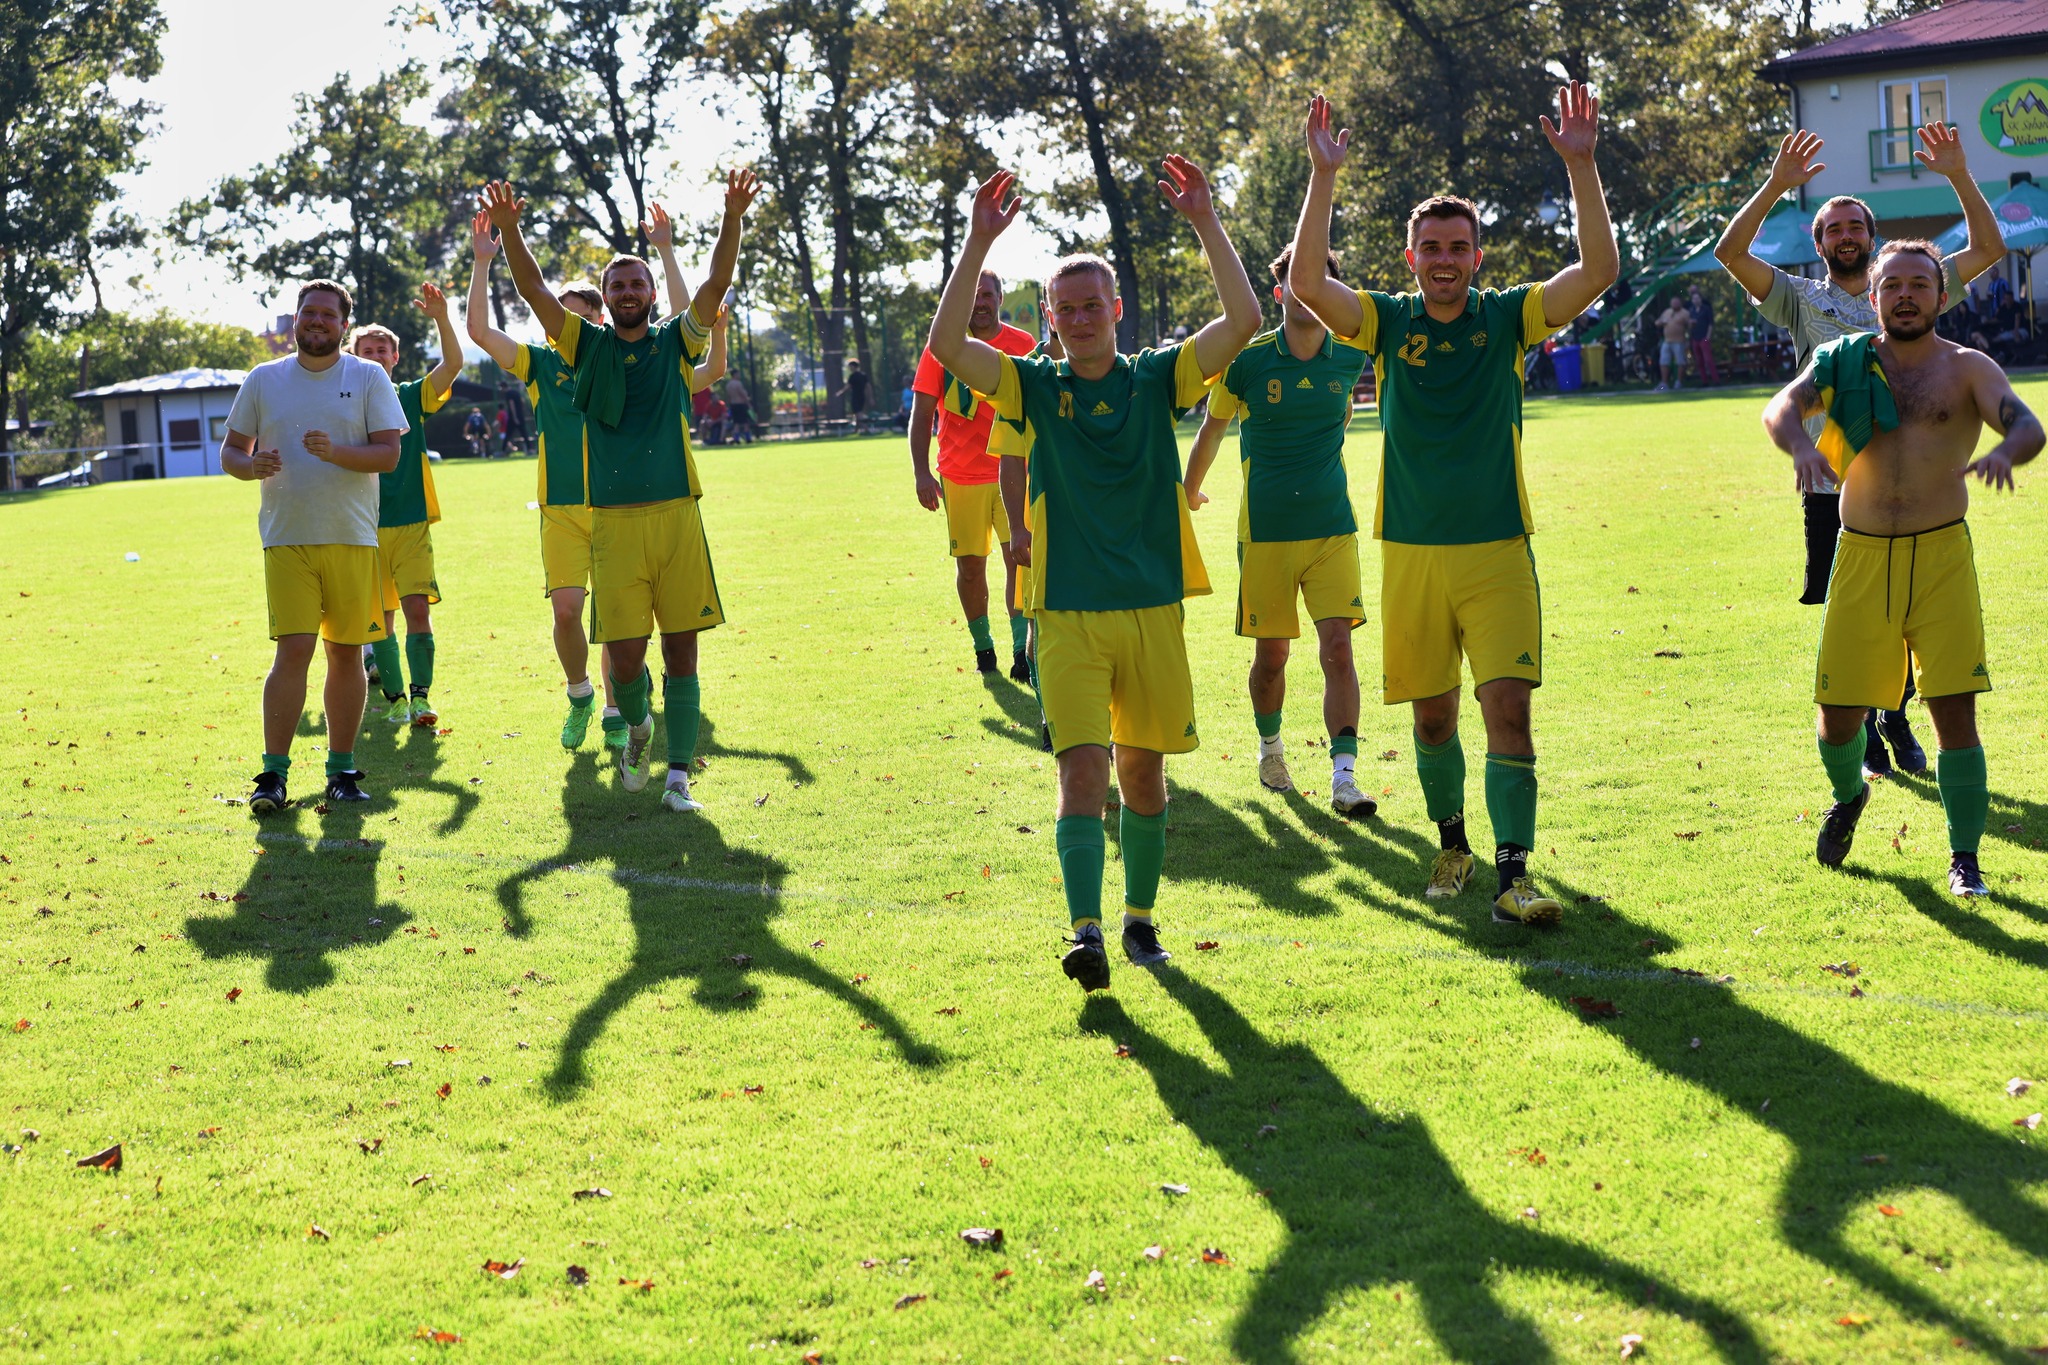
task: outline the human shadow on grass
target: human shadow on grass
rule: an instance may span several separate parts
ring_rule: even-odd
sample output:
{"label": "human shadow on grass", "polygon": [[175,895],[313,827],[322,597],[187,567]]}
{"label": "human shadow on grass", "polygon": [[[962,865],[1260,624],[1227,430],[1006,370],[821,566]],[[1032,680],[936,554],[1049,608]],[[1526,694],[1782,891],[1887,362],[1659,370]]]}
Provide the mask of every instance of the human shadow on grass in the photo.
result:
{"label": "human shadow on grass", "polygon": [[480,768],[463,779],[436,776],[448,761],[447,740],[427,728],[408,725],[401,730],[383,724],[372,711],[357,742],[357,765],[368,774],[367,786],[377,794],[405,790],[444,795],[450,799],[450,810],[430,831],[439,838],[457,833],[482,802],[480,784],[467,779],[483,775]]}
{"label": "human shadow on grass", "polygon": [[[1551,877],[1545,878],[1566,907],[1565,929],[1553,936],[1491,923],[1482,897],[1430,903],[1373,898],[1377,908],[1498,960],[1508,942],[1526,989],[1551,1003],[1570,1026],[1601,1027],[1650,1066],[1719,1097],[1731,1111],[1781,1139],[1794,1154],[1778,1195],[1779,1232],[1788,1246],[1890,1300],[1900,1312],[1977,1342],[1997,1358],[2018,1362],[2029,1358],[2019,1347],[1986,1348],[2000,1333],[1992,1320],[1974,1321],[1942,1303],[1891,1265],[1848,1245],[1850,1220],[1913,1192],[1930,1191],[1950,1197],[2014,1248],[2037,1261],[2048,1257],[2048,1225],[2029,1196],[2029,1187],[2048,1180],[2048,1153],[1967,1120],[1912,1089],[1881,1079],[1850,1058],[1749,1005],[1725,984],[1693,979],[1642,980],[1642,941],[1669,937]],[[1572,996],[1611,996],[1622,1012],[1619,1020],[1583,1022]],[[1922,1256],[1945,1270],[1944,1260],[1910,1244],[1909,1224],[1883,1228],[1905,1265]],[[1588,985],[1578,963],[1615,974]],[[1568,942],[1572,962],[1554,960]],[[1683,945],[1660,949],[1667,958]]]}
{"label": "human shadow on grass", "polygon": [[1009,679],[1005,674],[998,672],[980,677],[983,689],[1002,711],[1002,718],[982,716],[979,724],[993,736],[1010,740],[1037,752],[1040,747],[1040,726],[1043,718],[1038,699],[1030,684]]}
{"label": "human shadow on grass", "polygon": [[[644,992],[688,981],[695,1004],[712,1013],[744,1012],[756,1007],[762,978],[785,978],[837,1001],[873,1027],[914,1067],[943,1062],[940,1052],[917,1039],[894,1013],[856,986],[784,944],[774,931],[789,868],[779,859],[726,840],[713,809],[680,815],[661,808],[657,787],[632,795],[599,778],[610,752],[576,754],[565,776],[561,805],[569,836],[559,852],[529,864],[502,881],[496,892],[515,935],[531,932],[523,902],[528,885],[565,870],[609,863],[611,880],[624,891],[636,941],[630,961],[571,1021],[562,1039],[559,1063],[545,1083],[552,1098],[564,1101],[590,1085],[585,1056],[620,1011]],[[721,760],[751,759],[781,763],[796,781],[809,781],[809,769],[793,755],[718,746],[707,727],[700,737],[700,752],[716,769]]]}
{"label": "human shadow on grass", "polygon": [[1179,1052],[1130,1018],[1114,997],[1092,995],[1083,1009],[1082,1027],[1128,1047],[1174,1116],[1260,1194],[1288,1231],[1278,1257],[1259,1277],[1250,1302],[1232,1330],[1232,1351],[1247,1362],[1284,1362],[1301,1357],[1294,1344],[1346,1292],[1376,1285],[1411,1285],[1442,1351],[1458,1360],[1533,1362],[1553,1355],[1534,1323],[1503,1306],[1490,1284],[1502,1272],[1568,1280],[1629,1303],[1647,1301],[1705,1329],[1726,1359],[1762,1362],[1765,1352],[1739,1317],[1629,1264],[1479,1204],[1418,1117],[1382,1115],[1359,1098],[1306,1046],[1266,1040],[1220,993],[1167,965],[1154,973],[1166,993],[1188,1010],[1225,1065],[1220,1068]]}

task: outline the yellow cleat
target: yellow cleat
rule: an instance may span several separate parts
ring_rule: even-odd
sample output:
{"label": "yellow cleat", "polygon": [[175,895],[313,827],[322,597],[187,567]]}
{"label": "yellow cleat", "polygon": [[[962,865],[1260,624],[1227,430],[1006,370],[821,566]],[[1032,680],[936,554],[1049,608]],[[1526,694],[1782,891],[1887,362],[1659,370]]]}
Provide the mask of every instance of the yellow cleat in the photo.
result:
{"label": "yellow cleat", "polygon": [[1519,877],[1496,900],[1492,918],[1497,922],[1516,923],[1538,927],[1555,927],[1561,920],[1561,905],[1556,900],[1540,895],[1527,877]]}
{"label": "yellow cleat", "polygon": [[1440,852],[1433,865],[1429,881],[1424,892],[1425,898],[1438,899],[1457,897],[1465,887],[1476,865],[1476,859],[1470,852],[1446,848]]}

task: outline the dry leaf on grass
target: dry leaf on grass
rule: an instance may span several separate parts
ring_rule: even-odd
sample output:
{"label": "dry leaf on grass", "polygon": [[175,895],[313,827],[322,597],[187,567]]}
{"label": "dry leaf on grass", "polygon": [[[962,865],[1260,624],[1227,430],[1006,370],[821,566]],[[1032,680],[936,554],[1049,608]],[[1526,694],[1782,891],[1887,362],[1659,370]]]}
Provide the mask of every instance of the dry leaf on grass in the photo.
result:
{"label": "dry leaf on grass", "polygon": [[894,1309],[898,1311],[927,1300],[929,1296],[923,1293],[911,1293],[901,1297],[894,1303]]}
{"label": "dry leaf on grass", "polygon": [[423,1183],[432,1179],[433,1177],[431,1173],[422,1173],[410,1179],[409,1183],[409,1187],[416,1187]]}
{"label": "dry leaf on grass", "polygon": [[524,1257],[508,1263],[488,1258],[482,1265],[482,1270],[486,1273],[507,1281],[514,1279],[524,1264]]}
{"label": "dry leaf on grass", "polygon": [[1882,1204],[1878,1206],[1878,1211],[1883,1215],[1887,1217],[1896,1217],[1901,1216],[1901,1210],[1890,1204]]}
{"label": "dry leaf on grass", "polygon": [[234,1003],[239,999],[243,992],[241,987],[236,987],[230,989],[226,994],[225,999],[230,1003]]}
{"label": "dry leaf on grass", "polygon": [[1163,1246],[1155,1244],[1144,1249],[1142,1254],[1146,1260],[1157,1262],[1163,1258]]}
{"label": "dry leaf on grass", "polygon": [[607,1188],[599,1187],[592,1187],[573,1191],[572,1198],[579,1200],[598,1198],[610,1199],[613,1193]]}
{"label": "dry leaf on grass", "polygon": [[1845,961],[1837,964],[1824,964],[1823,970],[1847,978],[1853,978],[1860,975],[1860,968],[1852,962]]}
{"label": "dry leaf on grass", "polygon": [[567,1281],[573,1286],[581,1287],[588,1285],[589,1275],[587,1269],[581,1266],[572,1264],[567,1267],[565,1273]]}
{"label": "dry leaf on grass", "polygon": [[2012,1124],[2032,1130],[2037,1129],[2043,1120],[2043,1115],[2039,1112],[2014,1119]]}
{"label": "dry leaf on grass", "polygon": [[1010,1268],[1005,1268],[993,1273],[992,1280],[998,1282],[1010,1277],[1014,1274],[1014,1270]]}
{"label": "dry leaf on grass", "polygon": [[637,1279],[622,1277],[617,1281],[619,1285],[626,1286],[643,1292],[650,1292],[655,1286],[655,1281],[650,1278],[646,1279]]}
{"label": "dry leaf on grass", "polygon": [[974,1227],[962,1230],[958,1236],[972,1247],[983,1248],[991,1248],[1000,1247],[1004,1241],[1003,1229]]}
{"label": "dry leaf on grass", "polygon": [[423,1325],[416,1328],[415,1340],[427,1340],[437,1344],[446,1345],[460,1343],[464,1338],[454,1333],[430,1328]]}
{"label": "dry leaf on grass", "polygon": [[1171,1196],[1187,1196],[1190,1192],[1190,1186],[1186,1184],[1179,1184],[1167,1183],[1160,1186],[1161,1192]]}
{"label": "dry leaf on grass", "polygon": [[328,1241],[332,1239],[329,1232],[318,1224],[310,1224],[305,1235],[308,1240],[315,1240]]}
{"label": "dry leaf on grass", "polygon": [[1621,1358],[1629,1358],[1634,1355],[1637,1348],[1643,1344],[1644,1339],[1641,1334],[1629,1333],[1622,1336],[1619,1342],[1619,1354]]}
{"label": "dry leaf on grass", "polygon": [[1866,1315],[1851,1313],[1844,1315],[1836,1320],[1837,1325],[1850,1328],[1859,1328],[1867,1325],[1870,1320]]}
{"label": "dry leaf on grass", "polygon": [[444,1082],[435,1092],[438,1097],[445,1100],[450,1097],[452,1090],[452,1083],[448,1083]]}
{"label": "dry leaf on grass", "polygon": [[117,1172],[122,1164],[122,1144],[116,1143],[111,1146],[77,1161],[76,1166],[82,1168],[91,1168],[111,1172]]}
{"label": "dry leaf on grass", "polygon": [[1194,946],[1199,951],[1208,951],[1217,949],[1220,945],[1215,941],[1197,941]]}
{"label": "dry leaf on grass", "polygon": [[2005,1092],[2009,1097],[2017,1098],[2027,1093],[2031,1088],[2033,1083],[2025,1079],[2014,1077],[2006,1083]]}
{"label": "dry leaf on grass", "polygon": [[1213,1264],[1230,1264],[1230,1258],[1227,1253],[1218,1248],[1206,1248],[1201,1251],[1201,1259],[1204,1263]]}
{"label": "dry leaf on grass", "polygon": [[1583,1018],[1588,1019],[1616,1017],[1621,1013],[1612,1001],[1583,996],[1571,996],[1568,1001],[1578,1008]]}
{"label": "dry leaf on grass", "polygon": [[1100,1270],[1092,1270],[1084,1281],[1084,1287],[1099,1292],[1106,1292],[1107,1286],[1105,1277]]}

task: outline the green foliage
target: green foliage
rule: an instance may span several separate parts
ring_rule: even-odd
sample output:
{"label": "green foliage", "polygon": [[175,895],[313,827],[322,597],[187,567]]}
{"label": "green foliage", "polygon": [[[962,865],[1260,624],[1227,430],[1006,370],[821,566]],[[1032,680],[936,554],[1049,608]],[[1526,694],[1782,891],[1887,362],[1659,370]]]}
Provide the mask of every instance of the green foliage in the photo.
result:
{"label": "green foliage", "polygon": [[[153,104],[121,98],[121,91],[155,74],[161,61],[158,45],[164,23],[155,0],[10,0],[0,7],[0,413],[12,413],[12,381],[28,331],[58,319],[83,273],[98,292],[93,253],[136,243],[140,232],[132,220],[107,210],[117,197],[115,179],[136,167]],[[0,452],[8,447],[4,425],[0,423]]]}

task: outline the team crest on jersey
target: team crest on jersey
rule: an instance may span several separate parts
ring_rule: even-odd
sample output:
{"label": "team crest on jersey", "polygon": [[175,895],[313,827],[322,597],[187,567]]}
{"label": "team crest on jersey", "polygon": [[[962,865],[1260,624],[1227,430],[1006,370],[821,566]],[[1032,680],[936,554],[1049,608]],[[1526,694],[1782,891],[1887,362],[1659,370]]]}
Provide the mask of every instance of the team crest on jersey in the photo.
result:
{"label": "team crest on jersey", "polygon": [[1297,383],[1296,387],[1299,389],[1312,389],[1313,385],[1311,380],[1307,376],[1303,376]]}
{"label": "team crest on jersey", "polygon": [[1096,416],[1111,415],[1114,409],[1104,400],[1100,400],[1091,411],[1091,415]]}
{"label": "team crest on jersey", "polygon": [[1487,343],[1487,333],[1483,330],[1474,333],[1471,339],[1471,344],[1475,349],[1484,347]]}
{"label": "team crest on jersey", "polygon": [[1328,384],[1329,390],[1334,394],[1341,394],[1345,391],[1345,387],[1340,380],[1331,380]]}

